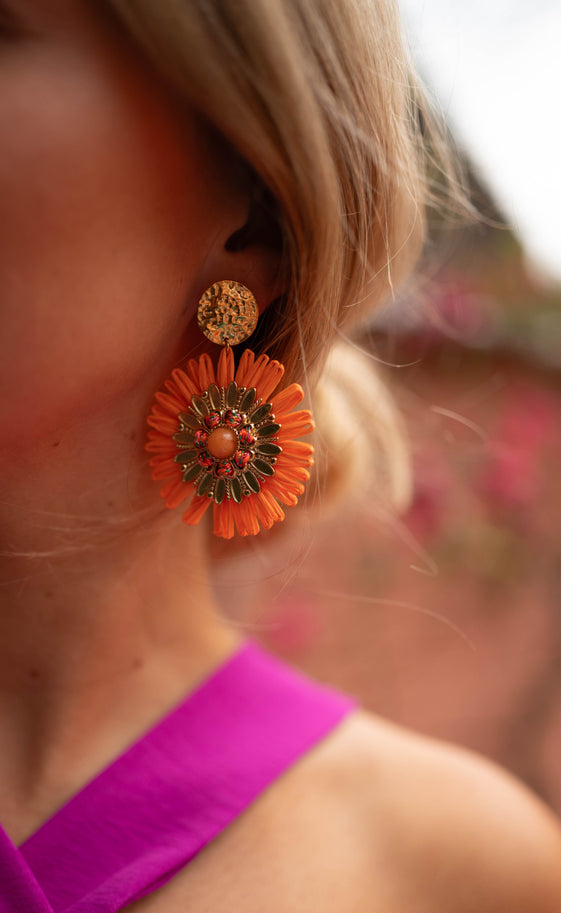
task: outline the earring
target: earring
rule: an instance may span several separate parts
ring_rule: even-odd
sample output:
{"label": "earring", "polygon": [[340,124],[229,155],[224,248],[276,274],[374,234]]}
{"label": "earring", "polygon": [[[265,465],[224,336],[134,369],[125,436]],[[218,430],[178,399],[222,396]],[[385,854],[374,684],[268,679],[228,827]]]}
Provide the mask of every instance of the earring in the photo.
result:
{"label": "earring", "polygon": [[198,326],[209,340],[223,346],[216,369],[207,353],[189,361],[185,371],[177,367],[165,383],[165,392],[157,392],[148,423],[150,427],[146,449],[153,455],[150,461],[153,480],[167,480],[160,492],[168,508],[175,508],[191,494],[192,498],[183,516],[184,523],[196,525],[212,504],[214,535],[229,539],[237,531],[241,536],[253,535],[285,518],[281,505],[293,506],[303,492],[313,460],[313,446],[295,439],[311,432],[314,426],[310,410],[293,411],[305,395],[296,382],[276,392],[284,373],[283,365],[263,354],[257,357],[249,348],[243,351],[236,369],[231,347],[245,341],[255,329],[259,315],[257,303],[252,293],[240,283],[224,280],[213,284],[200,299],[197,312]]}

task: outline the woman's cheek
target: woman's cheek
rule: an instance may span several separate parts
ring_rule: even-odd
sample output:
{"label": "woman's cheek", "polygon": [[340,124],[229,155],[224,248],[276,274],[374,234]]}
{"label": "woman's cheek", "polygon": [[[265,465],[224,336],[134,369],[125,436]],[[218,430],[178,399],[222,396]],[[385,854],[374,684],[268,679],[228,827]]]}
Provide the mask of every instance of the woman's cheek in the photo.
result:
{"label": "woman's cheek", "polygon": [[[139,379],[182,320],[188,288],[206,246],[198,174],[176,124],[168,122],[127,88],[119,99],[112,84],[105,86],[97,72],[71,81],[52,71],[38,85],[27,78],[0,107],[0,132],[7,137],[0,154],[0,397],[10,400],[4,424],[20,424],[24,415],[38,428],[49,419],[59,422],[129,388]],[[18,128],[6,131],[6,120]]]}

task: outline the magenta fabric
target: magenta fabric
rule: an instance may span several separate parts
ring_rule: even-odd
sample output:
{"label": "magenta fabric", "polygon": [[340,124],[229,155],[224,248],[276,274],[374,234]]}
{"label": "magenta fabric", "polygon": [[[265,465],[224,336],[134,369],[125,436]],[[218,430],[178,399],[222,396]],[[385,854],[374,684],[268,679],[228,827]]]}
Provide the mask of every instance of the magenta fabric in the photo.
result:
{"label": "magenta fabric", "polygon": [[0,913],[112,913],[165,884],[287,768],[325,736],[357,706],[353,699],[312,681],[276,659],[252,641],[247,641],[183,702],[77,794],[18,849],[0,828]]}

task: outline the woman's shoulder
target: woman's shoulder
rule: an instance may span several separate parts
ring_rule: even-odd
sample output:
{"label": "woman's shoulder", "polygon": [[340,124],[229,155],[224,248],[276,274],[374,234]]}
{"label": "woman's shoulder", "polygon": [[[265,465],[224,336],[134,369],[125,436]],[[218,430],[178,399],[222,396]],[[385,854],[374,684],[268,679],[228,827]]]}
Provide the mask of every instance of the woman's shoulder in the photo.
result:
{"label": "woman's shoulder", "polygon": [[352,715],[331,743],[325,745],[325,776],[331,779],[332,785],[356,812],[356,828],[360,830],[372,856],[364,871],[367,887],[364,910],[378,910],[368,902],[382,882],[390,893],[385,910],[402,912],[432,910],[477,913],[505,911],[521,913],[557,913],[561,908],[561,829],[554,815],[520,783],[495,765],[467,751],[413,733],[361,711]]}
{"label": "woman's shoulder", "polygon": [[205,908],[221,913],[237,908],[252,913],[266,909],[271,913],[307,913],[317,910],[327,913],[509,913],[558,913],[561,906],[561,836],[553,816],[525,789],[501,770],[469,753],[414,734],[361,711],[355,711],[303,756],[162,890],[131,907],[139,913],[191,913]]}

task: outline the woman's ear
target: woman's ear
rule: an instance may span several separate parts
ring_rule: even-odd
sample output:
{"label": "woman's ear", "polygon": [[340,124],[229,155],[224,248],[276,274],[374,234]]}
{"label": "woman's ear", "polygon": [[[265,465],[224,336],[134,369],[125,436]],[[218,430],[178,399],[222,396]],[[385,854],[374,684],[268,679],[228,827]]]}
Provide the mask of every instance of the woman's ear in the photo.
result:
{"label": "woman's ear", "polygon": [[276,200],[268,188],[254,175],[251,187],[249,211],[245,224],[240,228],[232,233],[226,242],[225,247],[228,252],[240,252],[255,244],[263,246],[272,251],[282,255],[283,247],[283,237],[280,225],[280,211]]}
{"label": "woman's ear", "polygon": [[[205,267],[206,288],[218,280],[231,279],[240,282],[251,290],[257,300],[260,316],[270,303],[278,299],[288,289],[288,277],[284,257],[284,242],[278,205],[274,197],[257,176],[252,172],[248,179],[244,214],[239,208],[230,210],[230,225],[217,237]],[[237,214],[237,223],[233,227],[231,216]]]}

